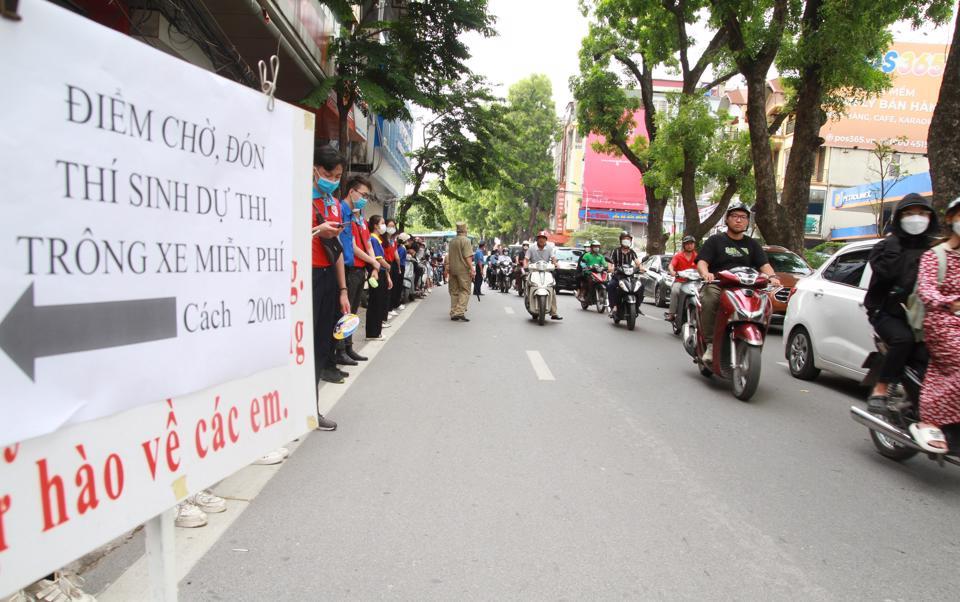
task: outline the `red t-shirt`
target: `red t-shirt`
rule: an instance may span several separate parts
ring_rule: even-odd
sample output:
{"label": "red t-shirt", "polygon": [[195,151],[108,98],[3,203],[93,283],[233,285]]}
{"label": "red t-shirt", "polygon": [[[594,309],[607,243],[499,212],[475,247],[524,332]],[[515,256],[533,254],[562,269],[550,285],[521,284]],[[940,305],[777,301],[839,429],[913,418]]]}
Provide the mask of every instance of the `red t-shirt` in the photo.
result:
{"label": "red t-shirt", "polygon": [[385,237],[383,240],[384,255],[384,259],[389,263],[393,263],[396,259],[396,242],[391,240]]}
{"label": "red t-shirt", "polygon": [[[353,221],[352,225],[354,240],[357,245],[365,251],[367,251],[370,237],[370,233],[367,222],[361,218],[358,224],[356,220]],[[353,267],[364,267],[368,265],[359,257],[355,253]]]}
{"label": "red t-shirt", "polygon": [[681,271],[688,269],[696,269],[697,259],[697,254],[695,250],[692,254],[691,259],[687,259],[682,252],[675,254],[672,259],[670,264],[674,271],[678,273]]}
{"label": "red t-shirt", "polygon": [[[324,202],[324,198],[315,196],[313,200],[313,227],[319,226],[320,220],[317,218],[321,215],[326,222],[341,223],[342,219],[341,216],[340,203],[335,200],[333,204],[328,205]],[[327,253],[322,244],[319,236],[312,237],[312,265],[315,267],[328,267],[332,266]]]}

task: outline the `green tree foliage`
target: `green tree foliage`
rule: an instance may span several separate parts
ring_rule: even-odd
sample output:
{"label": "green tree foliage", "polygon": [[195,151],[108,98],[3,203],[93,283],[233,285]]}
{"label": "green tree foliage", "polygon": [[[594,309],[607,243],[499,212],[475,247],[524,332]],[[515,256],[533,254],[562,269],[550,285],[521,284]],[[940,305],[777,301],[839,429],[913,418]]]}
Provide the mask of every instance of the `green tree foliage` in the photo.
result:
{"label": "green tree foliage", "polygon": [[[738,172],[727,174],[720,182],[726,192],[717,199],[724,203],[701,225],[697,211],[697,192],[708,175],[700,165],[707,159],[698,149],[719,134],[722,124],[713,119],[703,120],[696,113],[703,107],[701,98],[706,91],[735,74],[725,69],[724,50],[727,32],[722,26],[709,33],[707,43],[699,57],[690,56],[698,41],[690,33],[691,26],[701,22],[707,0],[584,0],[583,4],[591,19],[589,34],[582,42],[580,54],[580,74],[571,80],[571,88],[578,103],[578,119],[582,133],[593,132],[604,137],[606,144],[602,150],[624,157],[640,171],[643,177],[648,207],[648,228],[647,253],[662,253],[667,237],[663,232],[663,215],[671,190],[680,194],[691,233],[706,232],[722,213],[745,174]],[[663,117],[658,118],[654,103],[653,70],[666,67],[676,70],[682,79],[681,100],[677,100],[679,123],[670,133],[672,140],[689,143],[674,147],[665,159],[669,165],[658,168],[664,146],[657,143],[662,127],[667,127]],[[633,135],[638,125],[633,122],[633,112],[642,107],[646,137]],[[684,135],[682,130],[691,123],[697,127]],[[639,89],[638,98],[625,89]],[[720,73],[706,82],[708,72]],[[704,139],[693,141],[695,135]]]}
{"label": "green tree foliage", "polygon": [[[726,44],[734,64],[747,81],[749,127],[757,195],[756,220],[767,241],[799,251],[803,249],[803,232],[816,151],[824,143],[818,132],[831,113],[841,113],[846,99],[864,99],[877,94],[890,85],[890,79],[875,68],[874,62],[889,46],[891,37],[887,27],[899,20],[909,20],[918,25],[926,21],[941,23],[950,16],[951,0],[710,0],[711,23],[728,32]],[[779,200],[769,138],[779,127],[787,114],[793,114],[796,122],[791,153]],[[775,62],[789,91],[788,105],[770,121],[767,108],[767,78]]]}
{"label": "green tree foliage", "polygon": [[308,106],[319,107],[326,103],[331,91],[335,92],[339,116],[339,150],[348,155],[348,115],[354,105],[365,111],[371,110],[389,119],[410,119],[408,102],[429,108],[443,107],[448,82],[460,80],[471,72],[465,63],[471,54],[461,37],[469,31],[493,36],[493,19],[487,12],[487,0],[421,0],[405,3],[402,8],[388,11],[392,18],[380,20],[380,3],[376,0],[324,0],[342,24],[340,35],[332,40],[331,54],[336,66],[336,74],[323,81],[303,102]]}
{"label": "green tree foliage", "polygon": [[[466,181],[488,186],[496,183],[500,163],[497,142],[509,134],[503,123],[504,106],[493,97],[482,78],[472,75],[459,82],[449,85],[443,92],[444,104],[427,119],[423,126],[423,145],[410,154],[412,167],[411,176],[412,191],[399,201],[398,218],[401,226],[405,225],[407,213],[412,207],[418,207],[422,218],[440,226],[448,225],[441,201],[442,195],[449,192],[446,182],[448,173]],[[439,180],[439,185],[423,189],[424,182],[430,174]]]}
{"label": "green tree foliage", "polygon": [[572,237],[575,242],[581,244],[586,244],[593,240],[600,241],[602,252],[609,252],[619,246],[619,236],[622,230],[619,228],[602,226],[594,224],[588,224],[580,230],[572,234]]}

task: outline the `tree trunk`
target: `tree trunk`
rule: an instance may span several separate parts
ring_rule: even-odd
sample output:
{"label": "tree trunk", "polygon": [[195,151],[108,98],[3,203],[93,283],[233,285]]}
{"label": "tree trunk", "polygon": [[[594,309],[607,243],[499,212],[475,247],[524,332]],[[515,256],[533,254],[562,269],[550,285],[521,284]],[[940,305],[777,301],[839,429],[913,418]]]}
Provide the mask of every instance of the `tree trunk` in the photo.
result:
{"label": "tree trunk", "polygon": [[945,67],[939,95],[939,99],[933,114],[928,135],[928,155],[934,195],[934,207],[941,212],[951,200],[960,197],[960,24],[955,29],[952,43]]}
{"label": "tree trunk", "polygon": [[530,214],[528,226],[528,238],[532,239],[536,232],[537,219],[539,210],[539,194],[534,194],[530,206]]}
{"label": "tree trunk", "polygon": [[342,92],[338,89],[336,96],[338,111],[338,150],[342,157],[346,160],[347,164],[342,174],[339,195],[341,198],[345,195],[343,190],[346,184],[345,180],[349,170],[350,163],[348,131],[348,118],[352,103],[352,99],[345,98]]}
{"label": "tree trunk", "polygon": [[665,249],[665,244],[668,236],[664,236],[663,229],[663,220],[666,204],[666,199],[662,199],[656,198],[654,189],[650,186],[645,186],[648,213],[647,236],[646,253],[649,255],[662,254]]}
{"label": "tree trunk", "polygon": [[748,94],[748,122],[756,187],[755,222],[763,234],[765,241],[769,244],[784,244],[787,239],[785,235],[786,225],[781,218],[777,195],[775,167],[773,163],[766,112],[766,70],[755,69],[746,74]]}
{"label": "tree trunk", "polygon": [[[695,227],[690,225],[685,208],[685,225],[684,234],[693,236],[699,241],[716,226],[724,215],[733,197],[737,192],[739,188],[740,177],[745,177],[746,173],[739,176],[735,175],[728,176],[724,190],[713,211],[703,222],[699,222],[699,214],[697,213],[697,222]],[[693,211],[698,212],[695,206]]]}
{"label": "tree trunk", "polygon": [[822,124],[826,121],[822,108],[823,90],[818,66],[811,66],[804,70],[798,94],[795,115],[796,126],[789,161],[786,169],[783,191],[778,215],[781,226],[776,238],[778,242],[774,243],[764,230],[764,237],[768,244],[779,244],[801,254],[804,249],[804,231],[806,216],[810,195],[810,183],[814,172],[816,155],[824,140],[819,135]]}

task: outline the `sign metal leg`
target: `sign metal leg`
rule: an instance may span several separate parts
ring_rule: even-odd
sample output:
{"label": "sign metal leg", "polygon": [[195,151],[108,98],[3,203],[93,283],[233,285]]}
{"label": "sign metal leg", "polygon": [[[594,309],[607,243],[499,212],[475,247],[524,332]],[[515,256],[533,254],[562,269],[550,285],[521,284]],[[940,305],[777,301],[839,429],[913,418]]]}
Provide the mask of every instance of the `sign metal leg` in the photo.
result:
{"label": "sign metal leg", "polygon": [[174,525],[176,509],[172,508],[147,521],[145,525],[146,544],[146,554],[149,571],[151,598],[152,602],[177,602],[177,583],[175,567],[175,550]]}

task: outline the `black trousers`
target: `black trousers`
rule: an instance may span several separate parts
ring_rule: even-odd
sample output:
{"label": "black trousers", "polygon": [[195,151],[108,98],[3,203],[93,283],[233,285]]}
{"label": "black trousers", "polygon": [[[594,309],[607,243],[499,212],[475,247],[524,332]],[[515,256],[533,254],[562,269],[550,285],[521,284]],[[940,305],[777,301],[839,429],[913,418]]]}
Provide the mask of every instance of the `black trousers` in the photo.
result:
{"label": "black trousers", "polygon": [[481,288],[483,280],[482,268],[478,266],[476,269],[476,272],[474,280],[474,287],[473,294],[477,295],[481,294]]}
{"label": "black trousers", "polygon": [[382,332],[382,323],[386,318],[388,301],[387,276],[386,269],[380,269],[378,279],[378,287],[368,289],[368,298],[366,322],[365,328],[367,337],[379,337]]}
{"label": "black trousers", "polygon": [[389,309],[397,309],[401,303],[401,297],[404,284],[403,274],[400,269],[399,260],[396,260],[391,263],[391,277],[394,287],[390,291],[390,300]]}
{"label": "black trousers", "polygon": [[315,379],[319,385],[321,371],[325,368],[335,366],[333,333],[338,317],[337,301],[339,290],[334,267],[313,267],[312,272],[314,357],[315,355]]}
{"label": "black trousers", "polygon": [[914,334],[904,318],[891,315],[881,311],[870,320],[876,332],[886,344],[888,348],[878,380],[883,383],[896,383],[900,381],[905,366],[914,348],[915,343]]}
{"label": "black trousers", "polygon": [[[351,313],[358,314],[360,307],[364,281],[366,280],[366,268],[347,266],[345,276],[346,286],[348,290],[348,299],[351,309]],[[348,347],[352,347],[353,341],[351,336],[336,342],[336,349],[340,350],[344,350]],[[337,320],[343,315],[338,311]]]}

